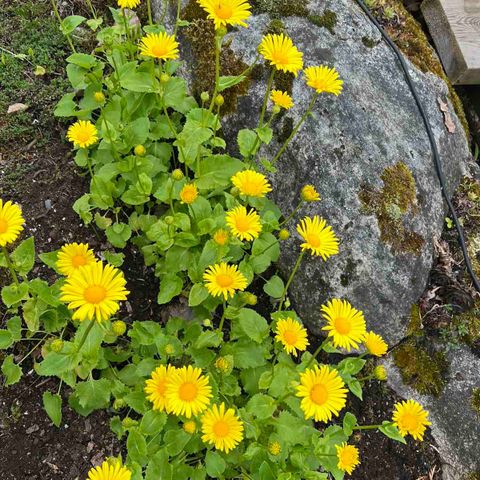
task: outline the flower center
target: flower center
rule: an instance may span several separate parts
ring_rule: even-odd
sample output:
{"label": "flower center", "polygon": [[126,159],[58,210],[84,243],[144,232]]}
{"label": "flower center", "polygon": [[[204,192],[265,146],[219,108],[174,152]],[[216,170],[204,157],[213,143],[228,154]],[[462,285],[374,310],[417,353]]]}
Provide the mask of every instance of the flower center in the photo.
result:
{"label": "flower center", "polygon": [[76,268],[77,268],[86,264],[87,263],[86,258],[82,255],[75,255],[72,259],[72,265]]}
{"label": "flower center", "polygon": [[213,427],[213,430],[216,436],[221,438],[226,437],[229,433],[230,429],[228,424],[225,421],[221,420],[215,423]]}
{"label": "flower center", "polygon": [[77,139],[81,142],[87,142],[89,139],[90,141],[91,136],[89,131],[85,129],[81,130],[79,130],[77,134]]}
{"label": "flower center", "polygon": [[236,227],[239,232],[247,232],[250,228],[250,222],[248,218],[249,217],[243,216],[245,217],[238,217],[236,220]]}
{"label": "flower center", "polygon": [[233,280],[231,276],[230,275],[222,274],[218,274],[216,278],[217,284],[222,288],[226,288],[230,287],[233,283]]}
{"label": "flower center", "polygon": [[274,63],[278,64],[285,65],[289,63],[289,59],[287,54],[285,52],[281,51],[276,51],[274,52],[273,52],[272,56]]}
{"label": "flower center", "polygon": [[417,429],[419,424],[418,419],[415,415],[409,413],[405,413],[401,421],[406,431],[413,431]]}
{"label": "flower center", "polygon": [[196,385],[190,382],[186,382],[181,385],[179,389],[179,396],[181,400],[189,402],[189,401],[193,401],[197,395],[198,390]]}
{"label": "flower center", "polygon": [[290,345],[294,345],[297,341],[298,340],[298,336],[296,332],[289,330],[291,331],[285,331],[284,334],[284,339],[286,343]]}
{"label": "flower center", "polygon": [[321,242],[320,239],[319,235],[315,233],[308,233],[306,236],[307,243],[311,245],[312,247],[316,248],[320,247]]}
{"label": "flower center", "polygon": [[1,234],[5,233],[8,229],[8,222],[5,220],[1,218],[0,219],[0,234]]}
{"label": "flower center", "polygon": [[326,388],[323,384],[316,384],[311,390],[310,394],[310,398],[314,403],[318,405],[322,405],[327,401],[328,397],[328,392]]}
{"label": "flower center", "polygon": [[103,286],[99,285],[93,285],[86,288],[84,292],[84,298],[88,303],[93,304],[97,304],[101,302],[105,299],[106,295],[106,290]]}
{"label": "flower center", "polygon": [[158,44],[152,46],[151,50],[154,56],[159,57],[164,56],[166,52],[166,50],[163,45]]}
{"label": "flower center", "polygon": [[335,320],[335,328],[337,332],[343,335],[346,335],[350,333],[352,327],[351,322],[348,318],[341,317],[337,317]]}
{"label": "flower center", "polygon": [[217,6],[215,8],[215,15],[219,18],[223,20],[227,20],[227,19],[231,18],[233,12],[231,6],[225,5],[220,2],[219,2]]}

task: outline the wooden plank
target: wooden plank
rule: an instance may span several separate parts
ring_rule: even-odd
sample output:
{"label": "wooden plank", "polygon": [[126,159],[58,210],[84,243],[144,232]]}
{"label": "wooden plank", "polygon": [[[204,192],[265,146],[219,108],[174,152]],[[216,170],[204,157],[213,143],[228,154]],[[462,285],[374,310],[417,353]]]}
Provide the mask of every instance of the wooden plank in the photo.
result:
{"label": "wooden plank", "polygon": [[422,11],[446,71],[453,83],[462,84],[480,84],[480,0],[425,0],[422,4]]}

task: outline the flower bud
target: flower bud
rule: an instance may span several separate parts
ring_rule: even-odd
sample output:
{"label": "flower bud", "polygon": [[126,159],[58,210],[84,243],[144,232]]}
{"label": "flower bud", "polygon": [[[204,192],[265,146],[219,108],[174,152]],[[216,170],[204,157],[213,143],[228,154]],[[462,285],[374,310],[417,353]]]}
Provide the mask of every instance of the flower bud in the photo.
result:
{"label": "flower bud", "polygon": [[256,295],[252,293],[248,292],[243,292],[242,297],[243,301],[247,304],[251,306],[252,306],[256,305],[258,300]]}
{"label": "flower bud", "polygon": [[50,349],[54,352],[59,353],[62,351],[64,345],[64,341],[61,339],[56,339],[52,341],[50,345]]}
{"label": "flower bud", "polygon": [[380,381],[386,381],[388,376],[387,373],[386,369],[383,365],[379,365],[375,367],[373,372],[376,379]]}
{"label": "flower bud", "polygon": [[289,231],[285,229],[281,229],[278,234],[278,238],[283,241],[287,240],[290,236],[290,235]]}
{"label": "flower bud", "polygon": [[127,326],[125,322],[121,320],[117,320],[112,323],[112,329],[113,333],[117,336],[121,336],[122,335],[126,332],[127,328]]}
{"label": "flower bud", "polygon": [[135,145],[134,152],[136,156],[138,156],[142,157],[146,154],[146,150],[144,146],[140,144],[136,146]]}
{"label": "flower bud", "polygon": [[113,409],[115,410],[119,410],[123,408],[126,404],[125,400],[121,398],[119,399],[115,399],[114,403],[113,404]]}
{"label": "flower bud", "polygon": [[230,354],[226,356],[221,356],[217,358],[214,364],[215,368],[220,372],[223,374],[227,375],[231,373],[233,369],[233,358]]}
{"label": "flower bud", "polygon": [[178,181],[182,180],[184,177],[184,176],[183,172],[179,169],[175,169],[174,171],[173,169],[172,176],[173,180]]}
{"label": "flower bud", "polygon": [[240,193],[240,191],[238,187],[232,187],[230,191],[230,194],[235,197],[237,197]]}
{"label": "flower bud", "polygon": [[212,324],[211,320],[207,318],[203,320],[203,326],[208,328],[212,326]]}
{"label": "flower bud", "polygon": [[215,100],[215,104],[220,107],[224,104],[225,101],[223,96],[220,94],[216,96]]}
{"label": "flower bud", "polygon": [[172,216],[166,216],[164,219],[165,223],[168,225],[172,225],[174,221],[174,217]]}
{"label": "flower bud", "polygon": [[99,104],[104,102],[105,100],[105,95],[100,91],[94,93],[94,98],[95,102],[99,103]]}
{"label": "flower bud", "polygon": [[138,425],[138,421],[135,420],[129,417],[125,417],[122,421],[122,426],[125,428],[129,428]]}
{"label": "flower bud", "polygon": [[163,83],[167,83],[170,79],[170,75],[169,75],[166,73],[162,73],[160,77],[160,82]]}
{"label": "flower bud", "polygon": [[278,105],[274,105],[272,109],[272,113],[275,115],[279,114],[281,110],[281,107]]}
{"label": "flower bud", "polygon": [[210,97],[209,93],[207,91],[203,91],[200,96],[200,97],[202,101],[202,102],[206,102],[209,101]]}
{"label": "flower bud", "polygon": [[172,355],[175,351],[175,349],[173,345],[171,344],[167,344],[165,347],[165,353],[168,355]]}
{"label": "flower bud", "polygon": [[225,27],[221,27],[216,30],[216,35],[219,37],[224,37],[227,33],[227,29]]}
{"label": "flower bud", "polygon": [[315,202],[320,200],[320,196],[313,185],[306,185],[302,188],[301,193],[301,197],[303,201],[310,202]]}
{"label": "flower bud", "polygon": [[183,424],[183,430],[187,433],[191,435],[193,435],[196,431],[197,427],[195,421],[191,420],[187,421]]}

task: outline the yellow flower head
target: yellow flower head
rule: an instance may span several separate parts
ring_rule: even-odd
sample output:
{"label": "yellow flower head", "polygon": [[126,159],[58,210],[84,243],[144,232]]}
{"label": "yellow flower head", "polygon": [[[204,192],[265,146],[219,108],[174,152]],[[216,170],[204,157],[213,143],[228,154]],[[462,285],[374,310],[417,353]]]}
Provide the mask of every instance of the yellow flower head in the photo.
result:
{"label": "yellow flower head", "polygon": [[227,225],[230,229],[232,234],[242,240],[250,241],[258,237],[262,229],[260,221],[260,217],[257,212],[253,209],[248,212],[245,206],[239,206],[226,213],[226,221]]}
{"label": "yellow flower head", "polygon": [[124,466],[119,462],[114,462],[104,461],[101,466],[93,467],[88,473],[88,480],[130,480],[132,475],[131,471]]}
{"label": "yellow flower head", "polygon": [[104,266],[102,262],[96,262],[78,269],[69,276],[64,284],[61,288],[61,300],[68,303],[68,308],[75,310],[72,318],[80,321],[96,319],[99,322],[105,321],[119,310],[119,302],[126,299],[129,292],[125,288],[126,282],[122,272],[108,263]]}
{"label": "yellow flower head", "polygon": [[326,260],[333,255],[338,254],[339,250],[339,242],[331,227],[332,226],[327,226],[325,219],[315,216],[313,218],[307,217],[301,220],[297,227],[297,231],[303,239],[305,243],[301,244],[302,251],[310,250],[312,256],[316,255],[321,257]]}
{"label": "yellow flower head", "polygon": [[428,413],[420,404],[413,400],[407,400],[395,404],[393,416],[392,420],[402,436],[409,434],[416,440],[422,441],[427,426],[432,425],[428,420]]}
{"label": "yellow flower head", "polygon": [[118,6],[121,8],[127,8],[132,9],[130,8],[135,8],[140,4],[141,0],[118,0]]}
{"label": "yellow flower head", "polygon": [[180,196],[181,202],[187,204],[191,204],[197,199],[198,195],[198,190],[195,184],[191,183],[192,184],[185,184],[180,192]]}
{"label": "yellow flower head", "polygon": [[373,333],[375,332],[369,331],[366,335],[363,342],[366,348],[370,354],[375,356],[380,357],[386,354],[388,350],[388,345],[383,339],[380,335]]}
{"label": "yellow flower head", "polygon": [[3,199],[0,199],[0,247],[3,247],[10,243],[13,243],[18,237],[23,230],[23,224],[25,223],[20,206],[9,201],[3,203]]}
{"label": "yellow flower head", "polygon": [[250,17],[251,13],[250,11],[251,7],[249,3],[245,0],[197,0],[198,4],[207,12],[208,18],[213,20],[215,24],[215,29],[219,29],[228,25],[234,26],[239,25],[245,27],[249,26],[243,21]]}
{"label": "yellow flower head", "polygon": [[366,334],[366,323],[362,312],[355,309],[346,300],[334,299],[321,306],[321,310],[324,318],[328,324],[322,330],[328,331],[328,336],[332,338],[334,346],[344,348],[349,352],[353,348],[357,349],[360,342],[362,342]]}
{"label": "yellow flower head", "polygon": [[142,55],[163,60],[173,59],[177,59],[179,55],[178,44],[174,35],[169,35],[165,32],[163,32],[158,34],[150,33],[143,37],[142,38],[139,48]]}
{"label": "yellow flower head", "polygon": [[202,440],[206,443],[214,445],[216,449],[223,451],[227,453],[235,448],[243,439],[243,424],[232,408],[226,409],[223,401],[220,406],[214,405],[201,417],[202,428]]}
{"label": "yellow flower head", "polygon": [[301,406],[306,419],[312,418],[316,421],[326,422],[331,420],[333,416],[338,416],[340,411],[344,408],[346,401],[347,390],[343,381],[336,370],[328,366],[324,365],[319,368],[315,365],[313,369],[307,369],[300,377],[301,384],[297,387],[297,396],[302,397]]}
{"label": "yellow flower head", "polygon": [[313,185],[306,185],[302,188],[301,193],[301,197],[303,201],[310,202],[315,202],[320,200],[320,196]]}
{"label": "yellow flower head", "polygon": [[294,45],[291,39],[282,33],[283,34],[268,34],[264,36],[259,47],[260,54],[273,66],[278,70],[293,73],[296,77],[299,70],[303,69],[303,54]]}
{"label": "yellow flower head", "polygon": [[274,442],[269,443],[268,448],[269,453],[274,456],[276,456],[280,454],[282,450],[281,444],[277,441],[272,441]]}
{"label": "yellow flower head", "polygon": [[190,418],[204,411],[209,405],[212,394],[208,376],[203,376],[200,368],[195,368],[190,365],[179,368],[173,371],[167,383],[165,393],[167,410],[176,415],[183,415],[188,418]]}
{"label": "yellow flower head", "polygon": [[224,299],[227,300],[229,296],[233,297],[237,289],[243,291],[247,285],[247,281],[243,274],[238,269],[237,265],[229,265],[222,261],[221,263],[208,267],[203,276],[206,283],[206,287],[210,294],[215,297],[223,295]]}
{"label": "yellow flower head", "polygon": [[224,374],[230,374],[233,368],[233,364],[232,360],[228,357],[220,356],[215,361],[214,365],[216,369],[220,372]]}
{"label": "yellow flower head", "polygon": [[96,127],[91,121],[87,121],[79,120],[69,127],[67,132],[67,136],[68,140],[72,142],[75,147],[86,148],[94,144],[98,141],[98,132]]}
{"label": "yellow flower head", "polygon": [[270,98],[274,104],[287,110],[293,107],[294,105],[292,98],[288,93],[278,90],[272,90],[270,97]]}
{"label": "yellow flower head", "polygon": [[147,399],[153,403],[153,409],[161,411],[166,410],[166,400],[165,395],[167,384],[171,377],[172,372],[173,372],[177,369],[171,365],[161,365],[152,372],[150,379],[146,380],[144,390],[147,395]]}
{"label": "yellow flower head", "polygon": [[275,332],[276,334],[275,339],[283,344],[286,352],[296,357],[297,355],[297,350],[302,351],[306,350],[307,345],[309,345],[306,329],[297,321],[291,318],[287,318],[278,321]]}
{"label": "yellow flower head", "polygon": [[238,172],[231,179],[234,186],[237,187],[241,194],[253,197],[263,197],[272,190],[271,186],[264,175],[253,170],[246,170]]}
{"label": "yellow flower head", "polygon": [[195,422],[196,421],[191,420],[187,421],[183,424],[183,430],[187,433],[191,435],[193,435],[195,432],[196,434],[197,426]]}
{"label": "yellow flower head", "polygon": [[359,456],[359,452],[357,448],[344,442],[340,445],[335,446],[336,449],[338,462],[337,467],[341,470],[351,475],[356,466],[360,465]]}
{"label": "yellow flower head", "polygon": [[313,66],[305,69],[304,71],[307,78],[307,85],[315,89],[317,93],[330,93],[338,96],[342,91],[343,80],[339,79],[339,74],[335,68],[330,68],[326,66]]}
{"label": "yellow flower head", "polygon": [[57,257],[56,266],[59,272],[64,275],[69,276],[79,268],[96,262],[93,250],[89,249],[88,244],[79,243],[73,243],[69,244],[65,244],[58,253]]}
{"label": "yellow flower head", "polygon": [[213,239],[217,245],[222,246],[226,245],[228,243],[229,239],[229,232],[223,229],[219,229],[214,233],[213,238]]}

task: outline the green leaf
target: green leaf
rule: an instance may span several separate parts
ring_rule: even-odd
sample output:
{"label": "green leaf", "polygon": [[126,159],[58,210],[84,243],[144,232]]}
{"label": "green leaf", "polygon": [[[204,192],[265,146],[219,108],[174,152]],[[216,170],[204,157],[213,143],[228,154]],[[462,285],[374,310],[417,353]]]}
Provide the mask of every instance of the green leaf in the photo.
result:
{"label": "green leaf", "polygon": [[199,177],[196,183],[199,189],[205,189],[224,188],[230,185],[230,180],[233,175],[244,168],[245,164],[238,159],[225,155],[213,155],[215,156],[208,157],[200,162],[200,172],[196,172]]}
{"label": "green leaf", "polygon": [[337,369],[342,373],[346,375],[355,375],[361,371],[365,365],[366,361],[360,358],[355,358],[351,357],[343,360],[338,364]]}
{"label": "green leaf", "polygon": [[207,347],[218,347],[222,343],[223,337],[222,333],[217,331],[207,330],[202,332],[195,342],[194,344],[194,348],[199,349]]}
{"label": "green leaf", "polygon": [[352,379],[348,381],[347,382],[348,388],[349,388],[351,392],[361,400],[363,400],[363,396],[361,383],[356,379]]}
{"label": "green leaf", "polygon": [[270,127],[266,126],[260,128],[257,128],[255,131],[257,132],[258,136],[262,142],[268,145],[271,141],[273,136],[273,131]]}
{"label": "green leaf", "polygon": [[140,433],[138,429],[132,428],[129,432],[127,442],[128,458],[132,461],[136,462],[143,466],[147,464],[148,460],[147,449],[147,444],[144,436]]}
{"label": "green leaf", "polygon": [[1,293],[1,297],[4,304],[8,307],[10,307],[15,304],[23,300],[28,297],[28,284],[25,282],[18,285],[14,284],[7,286],[2,288]]}
{"label": "green leaf", "polygon": [[246,77],[242,75],[238,75],[240,76],[219,76],[218,91],[220,92],[224,91],[224,90],[232,87],[240,83],[246,79]]}
{"label": "green leaf", "polygon": [[345,435],[350,436],[352,435],[353,431],[353,429],[357,423],[357,418],[352,413],[348,412],[344,415],[343,422],[343,428]]}
{"label": "green leaf", "polygon": [[139,427],[142,434],[151,436],[155,435],[161,431],[166,423],[167,417],[164,412],[160,412],[153,410],[148,410],[144,415],[142,419]]}
{"label": "green leaf", "polygon": [[109,406],[111,391],[111,382],[107,379],[100,379],[98,380],[90,379],[88,380],[77,384],[75,388],[75,392],[81,406],[87,409],[91,409],[92,410],[105,408]]}
{"label": "green leaf", "polygon": [[243,129],[238,132],[237,140],[240,152],[243,157],[248,157],[256,153],[260,144],[257,139],[257,135],[254,130],[247,129]]}
{"label": "green leaf", "polygon": [[123,136],[126,143],[129,148],[131,148],[137,145],[145,143],[148,137],[149,132],[150,128],[150,120],[146,117],[140,117],[135,120],[128,125],[123,132]]}
{"label": "green leaf", "polygon": [[20,367],[14,363],[13,355],[8,355],[4,360],[2,364],[1,370],[5,377],[6,377],[5,382],[5,386],[13,385],[19,381],[22,375],[22,371]]}
{"label": "green leaf", "polygon": [[167,274],[161,279],[160,284],[160,288],[159,293],[157,299],[158,304],[163,304],[168,303],[175,297],[180,294],[183,288],[183,280],[175,274]]}
{"label": "green leaf", "polygon": [[185,446],[190,440],[191,436],[181,429],[179,430],[170,430],[165,433],[163,441],[167,450],[172,457],[178,455],[183,450]]}
{"label": "green leaf", "polygon": [[246,308],[242,308],[239,313],[238,320],[240,327],[245,334],[250,338],[256,342],[261,343],[264,339],[268,337],[269,333],[269,326],[266,320],[254,310]]}
{"label": "green leaf", "polygon": [[53,394],[47,390],[43,395],[43,404],[46,412],[49,417],[57,428],[61,426],[60,425],[62,420],[62,397],[58,394]]}
{"label": "green leaf", "polygon": [[50,352],[46,355],[43,361],[37,365],[36,369],[38,374],[44,376],[57,376],[74,369],[79,364],[80,355],[74,351],[67,354],[62,353]]}
{"label": "green leaf", "polygon": [[73,15],[67,17],[62,20],[60,27],[60,29],[64,35],[69,35],[80,25],[85,21],[85,17],[77,15]]}
{"label": "green leaf", "polygon": [[10,347],[13,343],[13,337],[10,331],[6,330],[0,330],[0,349],[6,349]]}
{"label": "green leaf", "polygon": [[246,408],[247,412],[251,413],[252,415],[260,420],[265,420],[271,417],[277,408],[275,400],[271,397],[264,394],[258,393],[251,398],[248,402]]}
{"label": "green leaf", "polygon": [[22,321],[20,317],[19,316],[15,316],[15,317],[10,318],[6,323],[7,328],[11,335],[13,340],[16,341],[20,340],[22,337]]}
{"label": "green leaf", "polygon": [[169,461],[169,455],[166,449],[164,448],[155,453],[155,454],[150,460],[147,467],[145,480],[173,480],[173,465]]}
{"label": "green leaf", "polygon": [[210,477],[215,478],[220,478],[225,470],[226,468],[226,463],[222,457],[218,453],[211,451],[207,451],[205,459],[205,464],[207,473]]}
{"label": "green leaf", "polygon": [[379,431],[381,432],[389,438],[390,438],[401,443],[406,444],[405,438],[401,435],[398,429],[388,421],[384,421],[380,427],[379,426]]}
{"label": "green leaf", "polygon": [[97,62],[97,61],[93,55],[86,54],[82,53],[75,53],[71,55],[65,60],[69,63],[74,64],[83,68],[88,69],[92,68]]}
{"label": "green leaf", "polygon": [[269,279],[269,280],[263,287],[264,292],[273,298],[281,298],[283,294],[284,288],[285,288],[283,280],[279,276],[275,275]]}
{"label": "green leaf", "polygon": [[69,117],[74,116],[77,108],[77,106],[74,100],[75,96],[75,93],[68,93],[63,96],[57,104],[54,112],[54,116],[59,117]]}
{"label": "green leaf", "polygon": [[127,224],[123,223],[114,223],[105,230],[106,235],[108,240],[112,246],[119,248],[125,248],[126,244],[128,240],[131,236],[132,231],[131,227]]}
{"label": "green leaf", "polygon": [[192,307],[200,305],[201,303],[209,297],[209,292],[203,284],[198,283],[194,284],[189,294],[188,305]]}
{"label": "green leaf", "polygon": [[43,253],[39,254],[39,257],[42,262],[49,267],[56,271],[57,269],[56,264],[58,257],[58,251],[53,251],[51,252]]}
{"label": "green leaf", "polygon": [[31,237],[20,243],[20,245],[12,252],[11,257],[14,263],[16,271],[22,275],[26,275],[30,272],[34,265],[35,261],[35,252],[34,237]]}
{"label": "green leaf", "polygon": [[153,78],[151,74],[147,72],[137,71],[137,62],[133,62],[129,62],[120,67],[118,71],[121,86],[127,90],[135,92],[153,92],[155,89]]}

